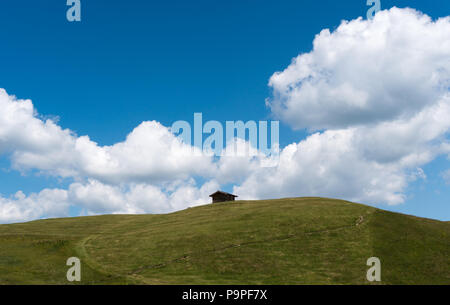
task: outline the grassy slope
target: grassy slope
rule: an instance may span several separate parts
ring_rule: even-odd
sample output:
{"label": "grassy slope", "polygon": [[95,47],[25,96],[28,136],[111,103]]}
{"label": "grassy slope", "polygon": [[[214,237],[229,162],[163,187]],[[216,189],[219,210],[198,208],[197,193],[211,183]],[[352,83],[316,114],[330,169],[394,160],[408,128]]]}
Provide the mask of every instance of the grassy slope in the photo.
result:
{"label": "grassy slope", "polygon": [[194,208],[168,215],[104,216],[36,221],[24,224],[0,225],[0,284],[67,284],[65,274],[68,268],[65,264],[68,257],[77,256],[82,260],[82,284],[341,284],[366,284],[366,260],[373,256],[380,257],[382,265],[382,284],[450,284],[450,223],[418,218],[379,210],[371,207],[338,200],[318,198],[298,198],[266,201],[240,202],[210,205]]}

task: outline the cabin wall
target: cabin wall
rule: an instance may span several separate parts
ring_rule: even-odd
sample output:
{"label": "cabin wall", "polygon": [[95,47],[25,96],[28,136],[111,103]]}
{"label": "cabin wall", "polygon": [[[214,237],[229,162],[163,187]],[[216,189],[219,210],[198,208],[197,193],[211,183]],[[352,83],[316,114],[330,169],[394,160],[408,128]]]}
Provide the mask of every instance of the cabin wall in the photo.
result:
{"label": "cabin wall", "polygon": [[229,195],[225,195],[219,194],[221,195],[216,195],[212,197],[213,201],[213,203],[222,202],[230,201],[234,201],[235,200],[234,196]]}

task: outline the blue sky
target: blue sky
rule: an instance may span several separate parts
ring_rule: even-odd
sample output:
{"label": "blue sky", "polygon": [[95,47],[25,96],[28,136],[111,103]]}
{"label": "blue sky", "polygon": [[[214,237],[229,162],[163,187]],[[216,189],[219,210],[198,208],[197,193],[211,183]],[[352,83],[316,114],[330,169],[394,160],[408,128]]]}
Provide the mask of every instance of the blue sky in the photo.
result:
{"label": "blue sky", "polygon": [[[126,136],[143,121],[156,120],[166,127],[178,120],[192,121],[194,112],[202,112],[205,120],[269,120],[275,117],[264,102],[273,93],[268,83],[274,73],[286,69],[297,54],[311,52],[313,39],[323,28],[336,29],[342,20],[351,20],[361,16],[365,18],[368,7],[363,0],[341,1],[322,0],[318,1],[202,1],[82,0],[82,22],[69,23],[66,19],[66,0],[51,0],[29,1],[18,0],[0,2],[1,65],[0,74],[0,87],[20,99],[31,99],[40,115],[56,118],[59,126],[72,130],[79,136],[87,135],[100,146],[111,145],[125,140]],[[445,183],[441,173],[450,168],[449,159],[443,154],[421,166],[427,178],[410,182],[404,190],[406,202],[392,206],[380,203],[379,207],[408,214],[450,221],[450,186]],[[6,198],[21,190],[26,194],[39,192],[45,188],[68,188],[75,178],[49,175],[32,168],[22,172],[11,168],[10,156],[7,152],[0,157],[0,194]],[[449,15],[450,2],[446,0],[420,1],[393,1],[381,0],[382,10],[393,6],[414,8],[435,19]],[[280,142],[282,147],[305,139],[309,133],[305,129],[295,130],[285,121],[281,119]],[[70,207],[70,217],[86,208]],[[231,191],[232,183],[226,183],[221,185]]]}

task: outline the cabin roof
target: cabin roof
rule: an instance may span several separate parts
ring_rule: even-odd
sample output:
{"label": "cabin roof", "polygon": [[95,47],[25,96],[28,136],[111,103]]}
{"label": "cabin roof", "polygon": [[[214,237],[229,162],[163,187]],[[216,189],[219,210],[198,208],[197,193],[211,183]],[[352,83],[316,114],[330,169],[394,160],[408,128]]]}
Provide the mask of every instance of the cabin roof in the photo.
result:
{"label": "cabin roof", "polygon": [[235,195],[225,192],[219,190],[214,193],[208,196],[211,197],[212,197],[216,195],[226,195],[235,197],[239,197],[236,195]]}

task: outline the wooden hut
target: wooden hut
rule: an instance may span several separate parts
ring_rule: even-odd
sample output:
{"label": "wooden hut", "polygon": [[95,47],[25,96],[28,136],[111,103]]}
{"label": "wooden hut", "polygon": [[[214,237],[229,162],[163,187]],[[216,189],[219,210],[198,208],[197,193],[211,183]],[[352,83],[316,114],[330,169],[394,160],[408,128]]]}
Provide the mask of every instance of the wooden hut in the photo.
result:
{"label": "wooden hut", "polygon": [[235,195],[221,191],[220,190],[210,195],[209,197],[212,197],[212,203],[224,202],[229,201],[235,201],[235,198],[239,196]]}

